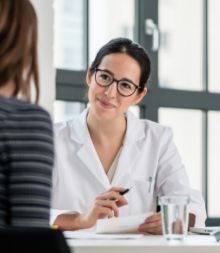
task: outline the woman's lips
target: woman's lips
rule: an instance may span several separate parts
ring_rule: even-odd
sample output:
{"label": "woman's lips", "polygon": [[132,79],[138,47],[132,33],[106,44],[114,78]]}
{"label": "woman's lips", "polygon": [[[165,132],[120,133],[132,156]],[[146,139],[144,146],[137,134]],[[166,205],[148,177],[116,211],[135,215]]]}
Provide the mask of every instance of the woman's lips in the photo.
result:
{"label": "woman's lips", "polygon": [[115,108],[116,106],[112,104],[105,100],[99,99],[98,100],[99,102],[103,107],[108,108]]}

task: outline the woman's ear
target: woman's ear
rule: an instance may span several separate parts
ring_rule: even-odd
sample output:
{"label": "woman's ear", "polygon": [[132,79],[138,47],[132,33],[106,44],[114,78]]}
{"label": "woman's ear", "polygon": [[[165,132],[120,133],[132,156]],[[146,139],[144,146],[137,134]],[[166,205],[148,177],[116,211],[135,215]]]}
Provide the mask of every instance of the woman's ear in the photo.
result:
{"label": "woman's ear", "polygon": [[86,83],[89,87],[91,81],[92,75],[92,73],[90,67],[87,71],[86,76]]}
{"label": "woman's ear", "polygon": [[143,91],[140,93],[138,93],[133,103],[133,105],[135,105],[141,102],[144,97],[147,93],[148,91],[147,87],[145,87]]}

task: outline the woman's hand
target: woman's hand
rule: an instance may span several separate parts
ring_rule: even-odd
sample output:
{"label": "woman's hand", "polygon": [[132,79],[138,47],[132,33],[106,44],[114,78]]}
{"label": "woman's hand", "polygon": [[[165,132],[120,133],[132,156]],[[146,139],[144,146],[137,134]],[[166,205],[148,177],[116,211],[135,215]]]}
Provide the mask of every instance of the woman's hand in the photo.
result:
{"label": "woman's hand", "polygon": [[[143,224],[140,225],[138,229],[139,232],[144,233],[152,234],[157,235],[161,235],[162,233],[162,222],[161,213],[159,212],[160,213],[155,213],[147,218],[146,219]],[[189,227],[191,227],[195,225],[195,215],[191,213],[189,213]]]}
{"label": "woman's hand", "polygon": [[81,217],[82,227],[87,228],[91,227],[96,224],[97,219],[105,218],[109,218],[114,217],[112,216],[118,217],[119,212],[118,208],[127,204],[127,200],[121,195],[120,196],[120,192],[124,190],[124,188],[116,187],[112,187],[111,189],[106,192],[103,193],[96,197],[92,204],[92,205],[89,210],[86,214],[82,214]]}
{"label": "woman's hand", "polygon": [[161,213],[159,212],[160,213],[155,213],[145,219],[144,223],[141,224],[138,229],[139,232],[144,233],[152,234],[157,235],[161,235],[162,233],[162,224]]}

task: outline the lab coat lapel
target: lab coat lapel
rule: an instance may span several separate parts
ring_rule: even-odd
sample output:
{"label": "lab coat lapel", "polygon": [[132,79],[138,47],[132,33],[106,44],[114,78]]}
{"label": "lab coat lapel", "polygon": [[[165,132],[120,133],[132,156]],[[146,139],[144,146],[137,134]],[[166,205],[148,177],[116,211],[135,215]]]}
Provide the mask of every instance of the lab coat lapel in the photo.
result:
{"label": "lab coat lapel", "polygon": [[135,117],[131,112],[127,112],[126,117],[127,115],[127,130],[121,154],[119,158],[117,169],[114,176],[112,181],[112,185],[126,187],[130,187],[131,185],[130,180],[132,171],[135,170],[135,164],[141,151],[139,147],[141,139],[145,138],[145,134],[143,125],[140,120]]}
{"label": "lab coat lapel", "polygon": [[105,191],[106,190],[110,188],[110,184],[107,176],[105,173],[103,168],[92,143],[90,144],[88,140],[80,149],[79,149],[77,154],[80,160],[84,163],[86,168],[90,171],[93,176],[99,183],[103,185]]}
{"label": "lab coat lapel", "polygon": [[110,188],[110,184],[107,176],[104,171],[101,163],[99,159],[93,144],[87,127],[86,118],[88,110],[85,110],[80,116],[77,121],[72,121],[74,122],[71,126],[71,139],[79,143],[79,148],[77,152],[78,157],[85,166],[85,167],[92,175],[97,181],[99,183],[103,186],[104,190],[106,190]]}

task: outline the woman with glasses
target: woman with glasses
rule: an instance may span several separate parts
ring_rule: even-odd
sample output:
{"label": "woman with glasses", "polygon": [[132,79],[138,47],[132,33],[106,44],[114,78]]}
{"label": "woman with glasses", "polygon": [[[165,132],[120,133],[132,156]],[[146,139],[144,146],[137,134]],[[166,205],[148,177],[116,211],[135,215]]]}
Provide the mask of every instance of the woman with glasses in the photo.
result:
{"label": "woman with glasses", "polygon": [[[173,143],[171,130],[152,121],[137,119],[129,110],[130,106],[138,104],[147,94],[146,84],[150,74],[150,60],[144,49],[139,45],[126,38],[118,38],[110,41],[99,50],[86,75],[86,81],[88,88],[88,98],[90,105],[80,116],[69,121],[58,125],[56,129],[56,164],[53,177],[53,189],[52,206],[54,214],[59,214],[53,223],[63,229],[72,230],[91,227],[96,224],[97,219],[118,216],[132,215],[149,212],[153,213],[139,228],[140,232],[155,234],[161,234],[161,213],[156,213],[157,197],[168,194],[189,194],[190,190],[187,175],[176,148]],[[196,200],[191,202],[190,209],[190,224],[194,225],[194,220],[199,221],[197,208],[201,205]],[[126,189],[130,189],[124,196],[121,192]],[[66,212],[62,210],[67,210],[73,212]]]}

